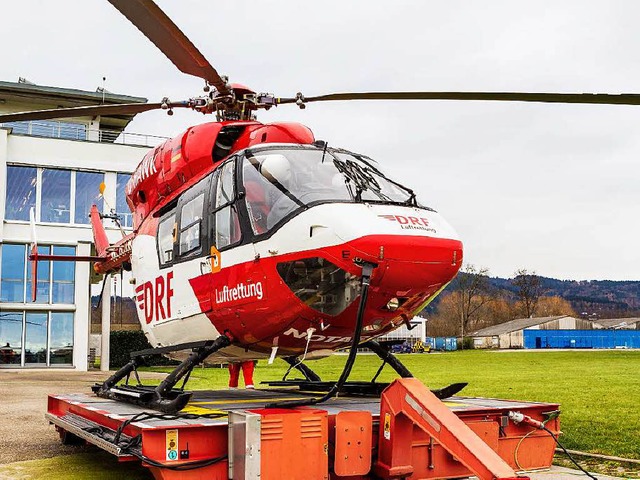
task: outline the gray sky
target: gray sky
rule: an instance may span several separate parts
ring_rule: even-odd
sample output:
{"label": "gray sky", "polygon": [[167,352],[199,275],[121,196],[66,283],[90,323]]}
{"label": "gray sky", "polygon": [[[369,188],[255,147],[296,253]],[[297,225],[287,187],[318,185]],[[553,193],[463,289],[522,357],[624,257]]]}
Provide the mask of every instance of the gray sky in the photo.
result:
{"label": "gray sky", "polygon": [[[417,191],[423,202],[437,209],[458,230],[465,244],[465,261],[489,268],[493,275],[508,276],[523,266],[542,275],[571,279],[640,279],[639,223],[640,187],[640,107],[468,102],[355,102],[310,104],[305,111],[283,106],[259,116],[263,122],[286,120],[304,123],[329,144],[364,153],[379,161],[389,175]],[[355,2],[324,0],[320,2],[165,0],[157,1],[218,70],[237,82],[285,97],[300,91],[310,95],[341,91],[405,90],[486,91],[532,91],[640,93],[640,3],[631,1],[385,1],[371,0]],[[180,73],[149,41],[105,0],[23,0],[2,5],[0,80],[14,81],[21,75],[38,84],[94,90],[105,75],[109,91],[144,96],[155,102],[166,95],[175,100],[201,94],[202,81]],[[208,120],[193,112],[177,112],[172,118],[156,111],[138,116],[129,131],[173,136],[192,124]]]}

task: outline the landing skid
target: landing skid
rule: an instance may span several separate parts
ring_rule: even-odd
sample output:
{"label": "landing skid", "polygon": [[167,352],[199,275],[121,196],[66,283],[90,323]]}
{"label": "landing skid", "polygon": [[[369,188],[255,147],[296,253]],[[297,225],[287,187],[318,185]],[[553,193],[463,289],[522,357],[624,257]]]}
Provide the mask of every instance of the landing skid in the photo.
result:
{"label": "landing skid", "polygon": [[[231,341],[226,335],[222,335],[216,339],[211,341],[190,343],[167,347],[156,348],[132,353],[130,361],[101,384],[95,384],[91,390],[99,397],[126,402],[167,413],[174,413],[185,407],[192,395],[191,391],[185,393],[184,388],[194,367],[201,363],[209,356],[219,350],[230,345]],[[144,356],[168,353],[192,348],[192,353],[183,361],[156,387],[141,385],[136,369],[144,363]],[[133,372],[137,381],[137,385],[129,385],[129,379]],[[181,379],[184,379],[181,388],[174,388]],[[119,381],[126,379],[125,385],[118,385]]]}
{"label": "landing skid", "polygon": [[[340,389],[340,393],[352,396],[379,397],[385,388],[389,386],[389,383],[381,383],[375,382],[385,365],[390,365],[401,378],[412,378],[413,376],[406,366],[385,347],[375,340],[369,340],[359,346],[368,348],[384,361],[370,382],[345,382]],[[330,392],[335,386],[335,382],[321,381],[320,376],[309,367],[300,361],[296,356],[283,358],[292,368],[296,368],[305,376],[305,380],[286,380],[287,372],[281,381],[271,381],[262,383],[271,387],[297,387],[301,393],[309,393]],[[440,389],[430,390],[439,399],[445,399],[455,395],[468,385],[467,383],[454,383]]]}
{"label": "landing skid", "polygon": [[[391,383],[353,382],[347,382],[342,385],[341,393],[348,396],[365,397],[380,397],[384,389],[388,387]],[[334,386],[336,382],[297,380],[287,380],[283,381],[262,382],[271,387],[298,387],[299,391],[307,393],[318,392],[329,392]],[[430,391],[439,399],[445,399],[455,395],[468,385],[466,383],[454,383],[443,388]]]}

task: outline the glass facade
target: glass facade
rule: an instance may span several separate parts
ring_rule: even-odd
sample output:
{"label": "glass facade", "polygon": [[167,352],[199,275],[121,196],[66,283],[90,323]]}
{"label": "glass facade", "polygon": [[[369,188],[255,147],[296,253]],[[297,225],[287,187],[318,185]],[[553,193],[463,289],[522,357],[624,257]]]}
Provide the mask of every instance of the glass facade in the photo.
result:
{"label": "glass facade", "polygon": [[[32,291],[32,277],[31,264],[28,260],[29,246],[22,244],[5,244],[0,245],[0,366],[32,366],[73,365],[74,312],[67,311],[27,310],[25,305],[31,305]],[[75,263],[64,261],[45,261],[38,264],[36,288],[36,303],[61,307],[73,305],[75,300]],[[39,254],[75,255],[76,250],[74,246],[40,245],[38,249]]]}
{"label": "glass facade", "polygon": [[44,169],[42,173],[41,202],[40,220],[44,222],[63,223],[70,223],[71,219],[71,171],[67,170],[49,169]]}
{"label": "glass facade", "polygon": [[49,360],[50,364],[58,364],[69,365],[73,363],[73,345],[74,317],[72,312],[52,312],[50,320],[49,351]]}
{"label": "glass facade", "polygon": [[35,364],[46,365],[47,361],[47,327],[48,313],[44,312],[25,312],[25,341],[24,364]]}
{"label": "glass facade", "polygon": [[[0,253],[1,257],[0,284],[0,302],[7,303],[23,303],[31,301],[31,263],[27,261],[28,249],[27,245],[6,243],[1,246]],[[75,263],[62,261],[44,262],[40,261],[38,265],[36,292],[36,302],[47,304],[73,304],[75,300],[74,296],[75,288]],[[40,245],[38,249],[40,254],[68,255],[75,256],[75,246],[50,246]]]}
{"label": "glass facade", "polygon": [[2,311],[0,315],[0,366],[36,366],[73,365],[73,354],[74,316],[73,312],[9,311]]}
{"label": "glass facade", "polygon": [[[50,281],[50,262],[38,262],[36,289],[36,303],[49,303],[51,287]],[[26,276],[26,301],[32,301],[32,268],[31,263],[27,261]],[[51,246],[38,246],[38,253],[44,255],[51,254]]]}
{"label": "glass facade", "polygon": [[22,344],[23,316],[23,312],[0,312],[0,365],[20,365],[22,356]]}
{"label": "glass facade", "polygon": [[[52,303],[70,304],[74,304],[74,297],[75,287],[74,283],[75,273],[75,263],[71,261],[56,261],[51,263],[53,263],[52,281]],[[75,256],[75,247],[63,246],[53,246],[53,255],[58,255]]]}
{"label": "glass facade", "polygon": [[2,260],[0,274],[0,302],[15,302],[20,303],[24,302],[25,296],[25,272],[26,250],[26,245],[3,244],[1,248]]}
{"label": "glass facade", "polygon": [[5,218],[9,220],[16,220],[29,221],[29,212],[31,208],[36,206],[36,197],[37,169],[33,167],[7,166],[7,176],[6,207]]}
{"label": "glass facade", "polygon": [[[30,218],[30,209],[34,209],[36,222],[41,222],[63,224],[90,225],[89,211],[94,203],[100,212],[104,212],[104,200],[100,192],[100,185],[107,180],[104,172],[75,171],[65,169],[38,168],[29,166],[8,165],[7,170],[6,206],[5,219],[28,222]],[[116,212],[119,216],[123,228],[130,230],[133,226],[133,218],[126,201],[125,186],[130,177],[129,173],[116,173]]]}
{"label": "glass facade", "polygon": [[132,215],[129,207],[126,201],[125,187],[131,175],[126,173],[117,173],[116,190],[116,212],[120,219],[121,224],[123,228],[132,228],[133,226]]}
{"label": "glass facade", "polygon": [[92,205],[96,204],[101,213],[103,209],[103,199],[99,189],[101,183],[104,182],[104,174],[95,172],[84,172],[78,171],[76,174],[75,209],[74,222],[77,224],[90,224],[89,213]]}

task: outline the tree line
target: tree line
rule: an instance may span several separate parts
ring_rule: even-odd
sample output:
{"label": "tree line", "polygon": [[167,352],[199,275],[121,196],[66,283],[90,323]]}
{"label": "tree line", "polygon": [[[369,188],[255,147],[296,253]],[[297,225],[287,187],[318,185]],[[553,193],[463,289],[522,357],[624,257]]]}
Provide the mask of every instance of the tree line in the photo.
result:
{"label": "tree line", "polygon": [[517,270],[509,281],[512,291],[494,288],[491,284],[489,270],[485,267],[480,268],[468,263],[459,273],[453,285],[453,289],[443,295],[436,307],[428,315],[428,336],[455,336],[464,337],[480,329],[518,318],[540,317],[560,315],[576,315],[570,303],[559,296],[547,296],[542,280],[534,271],[529,271],[525,268]]}

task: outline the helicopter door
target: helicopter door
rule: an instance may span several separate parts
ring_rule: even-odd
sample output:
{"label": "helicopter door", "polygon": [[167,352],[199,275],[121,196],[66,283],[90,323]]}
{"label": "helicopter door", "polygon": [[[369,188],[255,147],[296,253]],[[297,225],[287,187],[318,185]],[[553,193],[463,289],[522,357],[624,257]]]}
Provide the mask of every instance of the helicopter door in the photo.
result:
{"label": "helicopter door", "polygon": [[228,309],[233,309],[237,314],[241,314],[243,308],[258,299],[262,299],[262,287],[264,280],[263,272],[255,261],[255,255],[252,244],[246,241],[248,237],[243,237],[241,216],[239,209],[242,199],[236,187],[236,162],[234,157],[216,170],[211,188],[209,223],[209,229],[211,272],[211,303],[214,315],[218,314],[222,317],[228,316]]}
{"label": "helicopter door", "polygon": [[176,210],[175,236],[176,240],[173,247],[173,287],[176,311],[176,315],[183,318],[207,311],[211,308],[208,293],[208,287],[202,283],[207,283],[208,263],[207,258],[208,254],[206,236],[207,229],[205,211],[211,176],[208,176],[183,194],[179,199]]}

